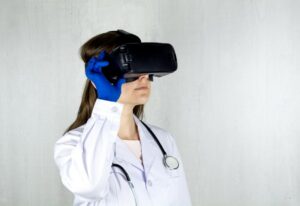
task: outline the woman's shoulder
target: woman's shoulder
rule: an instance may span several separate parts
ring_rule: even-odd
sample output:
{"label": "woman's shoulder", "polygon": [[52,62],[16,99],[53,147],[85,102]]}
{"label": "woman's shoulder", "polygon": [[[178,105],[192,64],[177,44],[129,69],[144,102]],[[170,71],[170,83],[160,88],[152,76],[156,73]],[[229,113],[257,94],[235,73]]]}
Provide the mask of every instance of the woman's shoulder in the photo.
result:
{"label": "woman's shoulder", "polygon": [[68,131],[64,133],[56,140],[56,144],[68,142],[78,142],[80,138],[82,135],[84,128],[85,124],[80,126],[79,126],[75,128],[71,129]]}
{"label": "woman's shoulder", "polygon": [[153,123],[146,123],[157,137],[160,142],[164,143],[164,145],[168,145],[169,147],[173,147],[175,143],[176,145],[175,139],[171,131],[160,126],[152,124]]}
{"label": "woman's shoulder", "polygon": [[163,133],[168,133],[168,131],[160,126],[152,124],[152,123],[145,122],[147,125],[148,126],[153,130]]}
{"label": "woman's shoulder", "polygon": [[72,129],[70,129],[64,133],[63,133],[62,137],[71,136],[81,136],[82,132],[83,134],[84,128],[86,123],[82,125],[74,128]]}
{"label": "woman's shoulder", "polygon": [[83,132],[84,128],[86,124],[86,123],[82,125],[72,129],[67,132],[66,134],[71,135],[80,136]]}

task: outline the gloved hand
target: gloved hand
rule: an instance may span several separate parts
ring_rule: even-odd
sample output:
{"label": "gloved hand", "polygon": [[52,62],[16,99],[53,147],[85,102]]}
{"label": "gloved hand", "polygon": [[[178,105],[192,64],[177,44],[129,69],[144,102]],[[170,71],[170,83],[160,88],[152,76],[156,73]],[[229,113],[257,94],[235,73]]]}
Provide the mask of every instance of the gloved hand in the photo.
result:
{"label": "gloved hand", "polygon": [[104,60],[105,52],[106,51],[102,51],[97,57],[92,57],[88,62],[86,65],[85,71],[87,78],[93,82],[95,84],[97,92],[97,98],[110,101],[116,102],[119,98],[121,94],[121,87],[125,80],[122,76],[115,85],[111,85],[113,84],[106,78],[102,72],[102,68],[109,65],[108,61]]}

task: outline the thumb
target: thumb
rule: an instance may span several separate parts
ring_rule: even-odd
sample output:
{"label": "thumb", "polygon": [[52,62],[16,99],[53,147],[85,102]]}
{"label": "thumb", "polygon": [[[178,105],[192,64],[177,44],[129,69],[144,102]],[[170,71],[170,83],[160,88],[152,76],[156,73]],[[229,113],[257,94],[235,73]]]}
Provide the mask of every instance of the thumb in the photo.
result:
{"label": "thumb", "polygon": [[117,81],[117,85],[116,85],[120,90],[122,85],[122,84],[126,82],[125,78],[121,77],[123,78],[121,78]]}

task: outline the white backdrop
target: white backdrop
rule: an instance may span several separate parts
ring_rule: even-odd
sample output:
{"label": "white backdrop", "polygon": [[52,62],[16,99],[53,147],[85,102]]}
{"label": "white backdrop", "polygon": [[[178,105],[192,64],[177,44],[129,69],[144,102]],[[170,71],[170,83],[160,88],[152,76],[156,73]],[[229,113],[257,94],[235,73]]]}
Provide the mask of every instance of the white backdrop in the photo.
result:
{"label": "white backdrop", "polygon": [[299,116],[300,94],[300,22],[300,1],[292,0],[163,0],[141,1],[135,0],[120,1],[112,0],[18,0],[1,0],[0,15],[0,61],[0,84],[1,88],[0,109],[1,132],[0,157],[0,206],[59,206],[72,205],[73,195],[62,186],[53,158],[53,149],[54,143],[75,118],[79,105],[85,79],[83,62],[79,58],[78,48],[87,40],[94,35],[111,30],[123,29],[136,34],[144,41],[169,42],[175,47],[178,60],[178,71],[163,78],[154,78],[150,100],[146,106],[146,121],[169,130],[175,137],[182,156],[194,206],[300,206],[300,120]]}

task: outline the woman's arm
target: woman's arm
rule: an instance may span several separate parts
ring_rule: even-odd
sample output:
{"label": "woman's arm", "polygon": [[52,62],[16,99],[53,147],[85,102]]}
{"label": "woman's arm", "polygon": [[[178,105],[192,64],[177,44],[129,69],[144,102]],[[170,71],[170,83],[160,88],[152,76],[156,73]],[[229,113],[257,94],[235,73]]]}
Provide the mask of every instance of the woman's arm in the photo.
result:
{"label": "woman's arm", "polygon": [[55,162],[59,169],[62,182],[67,189],[79,196],[91,200],[98,200],[104,198],[108,191],[108,180],[113,159],[113,145],[116,140],[120,124],[121,113],[123,108],[123,104],[99,99],[97,99],[94,106],[91,117],[89,118],[82,131],[71,130],[62,137],[55,143],[54,152],[54,156]]}

